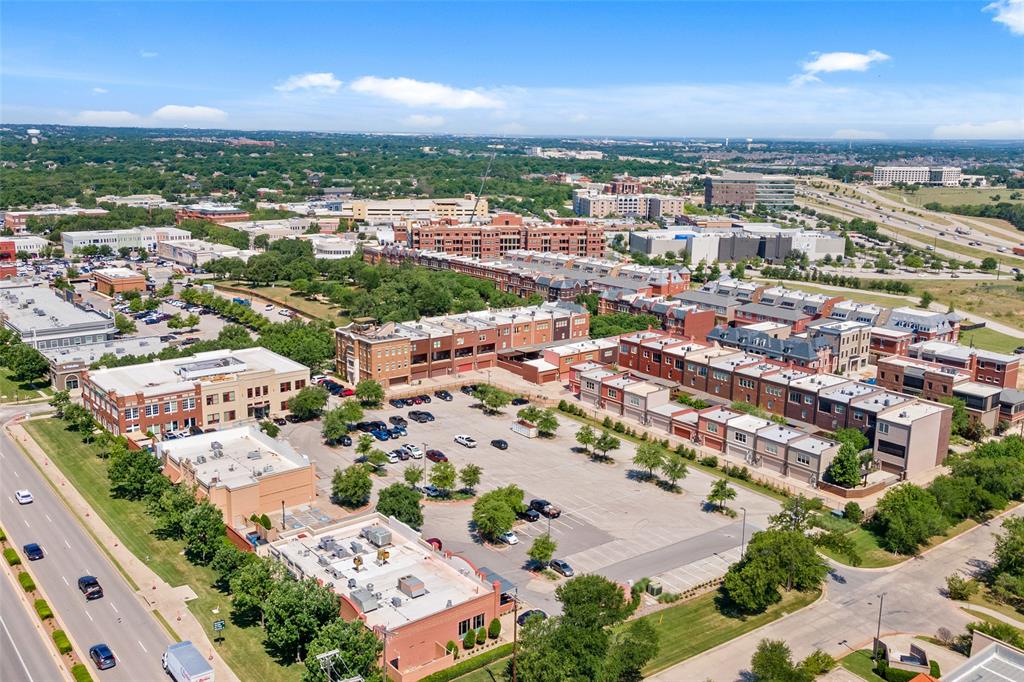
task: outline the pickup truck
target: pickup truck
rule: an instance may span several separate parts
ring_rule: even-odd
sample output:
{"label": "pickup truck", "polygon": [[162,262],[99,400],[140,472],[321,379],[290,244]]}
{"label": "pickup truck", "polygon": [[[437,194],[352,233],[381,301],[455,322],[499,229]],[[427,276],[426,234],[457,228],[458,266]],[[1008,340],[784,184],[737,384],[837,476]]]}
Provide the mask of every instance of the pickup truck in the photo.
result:
{"label": "pickup truck", "polygon": [[162,665],[165,671],[177,682],[214,682],[214,670],[206,659],[191,642],[187,640],[168,646],[162,658]]}

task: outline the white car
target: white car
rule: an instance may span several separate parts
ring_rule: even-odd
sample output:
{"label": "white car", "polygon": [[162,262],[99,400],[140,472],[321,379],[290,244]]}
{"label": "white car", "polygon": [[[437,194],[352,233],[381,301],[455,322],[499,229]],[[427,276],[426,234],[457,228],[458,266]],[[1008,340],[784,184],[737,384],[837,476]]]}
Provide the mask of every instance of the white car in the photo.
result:
{"label": "white car", "polygon": [[23,505],[25,504],[29,504],[33,502],[33,496],[29,490],[19,490],[15,492],[15,498],[18,503]]}
{"label": "white car", "polygon": [[395,464],[399,463],[400,458],[396,451],[392,451],[387,453],[387,457],[388,463]]}
{"label": "white car", "polygon": [[476,448],[476,441],[471,436],[459,434],[454,439],[455,442],[464,446],[468,448]]}
{"label": "white car", "polygon": [[508,531],[500,536],[500,539],[504,542],[509,545],[515,545],[519,543],[518,535],[513,531]]}
{"label": "white car", "polygon": [[268,304],[264,307],[266,311],[270,311],[274,309],[276,307],[272,304]]}
{"label": "white car", "polygon": [[421,459],[424,455],[424,451],[417,446],[412,444],[405,444],[402,448],[409,456],[415,459]]}
{"label": "white car", "polygon": [[279,315],[287,317],[291,317],[293,314],[291,310],[286,309],[282,309],[278,311]]}

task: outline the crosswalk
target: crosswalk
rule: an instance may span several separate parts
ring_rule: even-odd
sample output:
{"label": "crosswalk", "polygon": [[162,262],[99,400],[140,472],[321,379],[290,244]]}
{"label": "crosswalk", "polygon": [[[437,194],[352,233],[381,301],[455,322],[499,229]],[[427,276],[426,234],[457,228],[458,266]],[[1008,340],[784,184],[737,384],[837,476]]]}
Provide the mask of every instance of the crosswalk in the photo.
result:
{"label": "crosswalk", "polygon": [[661,582],[666,592],[680,593],[690,588],[725,575],[729,566],[740,559],[740,546],[733,549],[698,560],[653,577]]}

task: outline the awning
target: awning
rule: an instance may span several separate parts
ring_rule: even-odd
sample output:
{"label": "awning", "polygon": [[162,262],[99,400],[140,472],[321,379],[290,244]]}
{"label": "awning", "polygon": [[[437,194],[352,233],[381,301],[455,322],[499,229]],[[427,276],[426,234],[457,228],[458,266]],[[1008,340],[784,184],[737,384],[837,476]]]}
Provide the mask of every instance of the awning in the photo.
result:
{"label": "awning", "polygon": [[509,593],[515,589],[515,585],[498,573],[487,567],[481,567],[478,571],[486,582],[490,583],[499,582],[499,591],[503,593]]}

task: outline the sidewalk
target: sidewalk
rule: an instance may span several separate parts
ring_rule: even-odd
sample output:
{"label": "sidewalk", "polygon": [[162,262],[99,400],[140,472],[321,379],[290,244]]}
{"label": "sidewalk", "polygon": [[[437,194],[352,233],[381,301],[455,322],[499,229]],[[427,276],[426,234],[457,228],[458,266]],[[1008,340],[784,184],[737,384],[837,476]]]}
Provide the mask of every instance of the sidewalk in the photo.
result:
{"label": "sidewalk", "polygon": [[121,543],[119,538],[91,508],[74,486],[68,484],[55,465],[51,464],[46,454],[17,422],[9,422],[5,427],[10,435],[34,461],[39,470],[47,477],[72,512],[113,559],[116,565],[136,590],[136,594],[143,604],[179,639],[192,641],[201,652],[208,652],[218,680],[226,682],[241,682],[216,652],[203,627],[187,607],[187,602],[196,596],[188,585],[174,587],[165,582]]}

